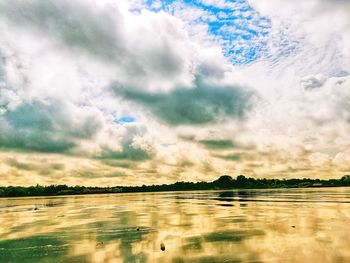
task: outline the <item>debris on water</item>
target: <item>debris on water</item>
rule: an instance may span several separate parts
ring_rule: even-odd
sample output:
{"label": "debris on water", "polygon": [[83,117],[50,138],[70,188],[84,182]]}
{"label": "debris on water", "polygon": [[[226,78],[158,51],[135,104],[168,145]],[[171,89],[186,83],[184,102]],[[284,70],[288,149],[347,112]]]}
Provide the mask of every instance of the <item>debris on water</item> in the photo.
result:
{"label": "debris on water", "polygon": [[35,211],[39,209],[37,208],[36,206],[34,209]]}
{"label": "debris on water", "polygon": [[165,251],[165,246],[163,242],[160,244],[160,249],[163,251]]}
{"label": "debris on water", "polygon": [[294,228],[297,226],[293,225],[290,227]]}

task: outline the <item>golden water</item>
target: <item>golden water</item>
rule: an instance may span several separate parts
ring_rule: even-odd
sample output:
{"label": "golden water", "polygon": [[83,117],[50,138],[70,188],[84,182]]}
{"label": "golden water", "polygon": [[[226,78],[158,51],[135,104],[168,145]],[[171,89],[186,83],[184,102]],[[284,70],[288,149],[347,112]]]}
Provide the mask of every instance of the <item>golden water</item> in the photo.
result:
{"label": "golden water", "polygon": [[[101,195],[0,199],[0,262],[31,263],[54,262],[98,263],[117,262],[269,262],[350,262],[350,188],[323,188],[321,189],[291,189],[178,192]],[[160,249],[162,242],[166,250]]]}

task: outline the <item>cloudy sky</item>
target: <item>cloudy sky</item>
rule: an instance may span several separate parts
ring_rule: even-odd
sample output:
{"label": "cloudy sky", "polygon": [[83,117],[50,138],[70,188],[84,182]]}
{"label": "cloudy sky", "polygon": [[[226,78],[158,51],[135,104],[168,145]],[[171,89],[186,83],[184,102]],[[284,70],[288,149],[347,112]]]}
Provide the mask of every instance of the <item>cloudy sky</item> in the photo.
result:
{"label": "cloudy sky", "polygon": [[346,0],[220,0],[160,0],[0,0],[0,185],[66,184],[73,185],[133,185],[187,181],[212,180],[223,174],[276,178],[304,177],[319,178],[338,178],[350,171],[350,2]]}

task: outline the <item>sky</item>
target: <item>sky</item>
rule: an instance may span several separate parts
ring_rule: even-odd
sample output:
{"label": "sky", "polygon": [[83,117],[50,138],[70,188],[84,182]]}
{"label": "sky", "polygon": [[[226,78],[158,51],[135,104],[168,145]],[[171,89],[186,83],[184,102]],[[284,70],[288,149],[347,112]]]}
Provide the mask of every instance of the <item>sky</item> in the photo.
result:
{"label": "sky", "polygon": [[0,185],[62,184],[96,186],[159,184],[180,181],[211,181],[224,174],[235,176],[241,174],[256,178],[339,178],[350,171],[350,2],[346,0],[305,0],[301,1],[275,0],[160,0],[0,0]]}

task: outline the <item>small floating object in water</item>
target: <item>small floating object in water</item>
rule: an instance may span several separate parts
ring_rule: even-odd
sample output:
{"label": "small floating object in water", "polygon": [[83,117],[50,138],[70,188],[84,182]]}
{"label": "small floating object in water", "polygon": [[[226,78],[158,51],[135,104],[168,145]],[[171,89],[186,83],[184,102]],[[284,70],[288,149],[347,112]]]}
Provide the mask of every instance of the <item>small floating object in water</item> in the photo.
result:
{"label": "small floating object in water", "polygon": [[140,231],[140,228],[138,226],[136,230],[139,231]]}
{"label": "small floating object in water", "polygon": [[34,209],[35,211],[39,209],[37,208],[36,206]]}
{"label": "small floating object in water", "polygon": [[163,242],[160,244],[160,249],[163,251],[165,251],[165,246]]}
{"label": "small floating object in water", "polygon": [[297,226],[293,225],[290,227],[294,228]]}

